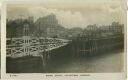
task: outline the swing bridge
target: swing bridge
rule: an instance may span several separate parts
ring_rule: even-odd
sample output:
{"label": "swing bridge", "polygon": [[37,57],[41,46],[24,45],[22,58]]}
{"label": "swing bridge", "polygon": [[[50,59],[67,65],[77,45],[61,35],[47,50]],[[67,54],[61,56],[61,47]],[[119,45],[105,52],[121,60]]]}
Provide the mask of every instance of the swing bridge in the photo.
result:
{"label": "swing bridge", "polygon": [[39,38],[35,38],[28,36],[23,36],[25,37],[17,38],[7,38],[7,48],[6,46],[7,50],[6,48],[7,57],[13,57],[13,58],[25,56],[31,55],[32,56],[40,56],[40,54],[42,54],[44,52],[59,48],[60,47],[67,45],[70,41],[70,40],[61,39],[55,38],[45,38],[41,37]]}

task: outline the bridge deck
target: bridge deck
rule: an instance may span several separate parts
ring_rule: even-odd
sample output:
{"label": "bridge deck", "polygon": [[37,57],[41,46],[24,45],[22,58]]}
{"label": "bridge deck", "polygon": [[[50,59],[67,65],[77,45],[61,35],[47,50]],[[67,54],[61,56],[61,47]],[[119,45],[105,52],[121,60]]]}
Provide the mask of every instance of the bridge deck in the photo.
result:
{"label": "bridge deck", "polygon": [[48,51],[59,48],[60,47],[64,46],[68,44],[69,40],[54,38],[44,38],[40,37],[42,38],[36,38],[24,37],[22,38],[14,38],[10,39],[12,38],[7,38],[7,57],[11,57],[15,58],[29,55],[36,56],[40,56],[40,53],[43,53],[44,51]]}

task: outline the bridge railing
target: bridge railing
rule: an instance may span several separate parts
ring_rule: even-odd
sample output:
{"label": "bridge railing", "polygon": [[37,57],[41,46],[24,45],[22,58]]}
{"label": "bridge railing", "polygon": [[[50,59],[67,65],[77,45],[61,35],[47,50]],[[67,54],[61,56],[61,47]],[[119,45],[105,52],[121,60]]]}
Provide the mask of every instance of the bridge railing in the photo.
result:
{"label": "bridge railing", "polygon": [[58,48],[67,44],[68,44],[69,41],[68,40],[53,38],[42,38],[44,37],[36,38],[26,37],[22,37],[20,38],[7,38],[7,42],[6,51],[8,57],[20,57],[30,55],[35,56],[39,56],[39,52],[40,53],[44,51],[47,51]]}

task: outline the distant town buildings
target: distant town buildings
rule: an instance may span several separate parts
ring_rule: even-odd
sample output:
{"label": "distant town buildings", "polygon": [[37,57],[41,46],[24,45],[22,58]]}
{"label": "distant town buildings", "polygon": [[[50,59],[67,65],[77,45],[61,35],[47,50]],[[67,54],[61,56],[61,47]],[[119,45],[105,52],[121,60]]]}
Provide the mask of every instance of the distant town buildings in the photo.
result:
{"label": "distant town buildings", "polygon": [[113,23],[109,25],[105,25],[99,26],[97,24],[93,24],[89,25],[85,28],[83,29],[79,27],[75,27],[75,28],[68,29],[64,27],[60,24],[59,24],[57,19],[55,15],[53,14],[48,15],[43,17],[38,18],[35,22],[33,17],[29,17],[26,19],[7,20],[7,37],[11,38],[12,37],[20,37],[24,36],[28,35],[26,36],[45,37],[58,38],[71,39],[78,36],[93,36],[91,37],[100,36],[104,36],[116,34],[121,33],[121,35],[124,31],[123,30],[124,26],[123,24],[119,24],[119,22],[113,22]]}

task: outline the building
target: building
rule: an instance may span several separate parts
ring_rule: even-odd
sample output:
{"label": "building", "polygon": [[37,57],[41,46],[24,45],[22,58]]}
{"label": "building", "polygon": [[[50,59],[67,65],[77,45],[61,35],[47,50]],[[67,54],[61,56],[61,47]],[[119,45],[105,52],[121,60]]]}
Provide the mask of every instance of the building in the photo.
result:
{"label": "building", "polygon": [[57,20],[55,15],[54,14],[50,14],[50,15],[45,16],[38,19],[37,20],[35,23],[36,27],[37,27],[37,31],[40,31],[40,36],[45,37],[59,37],[62,32],[63,32],[64,28],[64,27],[61,26],[58,22],[58,20]]}

